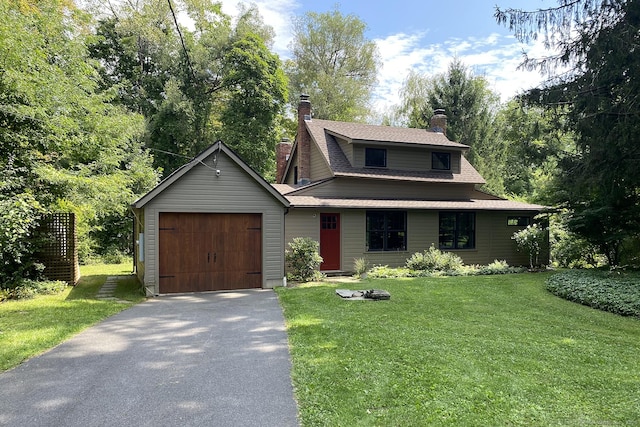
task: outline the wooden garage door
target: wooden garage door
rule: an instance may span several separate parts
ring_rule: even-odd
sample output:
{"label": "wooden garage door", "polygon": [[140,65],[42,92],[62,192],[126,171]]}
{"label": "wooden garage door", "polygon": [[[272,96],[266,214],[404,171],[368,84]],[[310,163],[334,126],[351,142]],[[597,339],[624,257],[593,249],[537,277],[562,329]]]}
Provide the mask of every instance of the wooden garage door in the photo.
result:
{"label": "wooden garage door", "polygon": [[194,292],[237,289],[256,288],[262,287],[262,249],[261,214],[206,214],[184,213],[160,213],[159,222],[159,293]]}

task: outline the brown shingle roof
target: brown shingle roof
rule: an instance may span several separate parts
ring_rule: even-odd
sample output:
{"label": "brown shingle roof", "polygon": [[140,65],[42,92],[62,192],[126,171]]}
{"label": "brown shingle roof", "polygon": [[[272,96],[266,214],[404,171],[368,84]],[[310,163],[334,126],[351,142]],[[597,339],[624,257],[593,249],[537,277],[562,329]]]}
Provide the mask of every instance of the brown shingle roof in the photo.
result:
{"label": "brown shingle roof", "polygon": [[456,149],[467,149],[469,146],[450,141],[443,134],[422,129],[403,128],[313,119],[305,122],[309,132],[325,159],[334,176],[355,177],[394,180],[428,182],[445,182],[482,184],[486,182],[462,155],[461,164],[461,174],[438,172],[427,172],[385,169],[358,168],[352,167],[336,140],[334,134],[338,135],[352,141],[372,141],[400,143],[445,147]]}
{"label": "brown shingle roof", "polygon": [[461,201],[408,200],[370,199],[344,198],[330,198],[310,196],[294,196],[288,195],[287,198],[290,202],[292,207],[307,207],[373,209],[412,209],[435,210],[486,210],[499,211],[503,210],[508,211],[540,211],[546,208],[542,205],[530,204],[507,200],[495,200],[473,199]]}
{"label": "brown shingle roof", "polygon": [[363,124],[359,123],[343,122],[314,119],[306,122],[310,131],[320,128],[343,137],[351,142],[364,141],[391,142],[407,144],[413,144],[433,146],[455,148],[464,150],[470,148],[466,145],[451,141],[443,134],[424,129],[408,128]]}

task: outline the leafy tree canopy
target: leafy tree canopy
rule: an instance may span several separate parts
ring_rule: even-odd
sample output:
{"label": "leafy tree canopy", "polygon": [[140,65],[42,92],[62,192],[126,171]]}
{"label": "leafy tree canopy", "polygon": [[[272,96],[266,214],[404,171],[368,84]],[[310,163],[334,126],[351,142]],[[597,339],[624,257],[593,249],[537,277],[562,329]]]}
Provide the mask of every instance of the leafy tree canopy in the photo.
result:
{"label": "leafy tree canopy", "polygon": [[[235,23],[221,11],[221,4],[198,0],[171,1],[161,0],[146,0],[135,3],[123,3],[117,8],[103,10],[95,42],[91,48],[92,56],[101,62],[105,87],[117,89],[119,102],[131,109],[142,113],[147,120],[146,143],[155,153],[155,165],[161,168],[165,176],[220,138],[237,152],[259,173],[267,176],[274,167],[275,146],[283,134],[279,121],[286,99],[286,81],[279,59],[267,49],[273,37],[273,30],[263,22],[255,6],[243,6]],[[186,14],[193,26],[181,25],[177,17],[181,13]]]}
{"label": "leafy tree canopy", "polygon": [[304,15],[295,19],[293,27],[294,36],[291,45],[293,59],[286,63],[286,71],[289,78],[289,103],[296,107],[300,94],[306,93],[312,101],[314,118],[343,121],[365,121],[370,114],[370,100],[380,62],[375,42],[365,39],[366,24],[354,15],[343,15],[337,8],[327,13],[308,12]]}
{"label": "leafy tree canopy", "polygon": [[[0,60],[2,67],[0,74],[0,167],[5,171],[0,187],[0,195],[10,202],[2,204],[3,217],[27,221],[35,226],[31,212],[46,210],[75,211],[78,215],[78,226],[84,256],[93,250],[107,250],[110,242],[96,240],[95,231],[110,224],[110,219],[126,217],[129,202],[156,183],[156,175],[151,165],[151,159],[140,147],[143,125],[142,117],[112,103],[114,91],[99,91],[96,63],[89,58],[85,46],[89,16],[74,7],[72,1],[44,0],[36,3],[11,1],[0,3]],[[28,257],[33,248],[28,248],[21,239],[19,243]],[[2,227],[16,226],[8,221]],[[116,234],[127,232],[115,229]]]}

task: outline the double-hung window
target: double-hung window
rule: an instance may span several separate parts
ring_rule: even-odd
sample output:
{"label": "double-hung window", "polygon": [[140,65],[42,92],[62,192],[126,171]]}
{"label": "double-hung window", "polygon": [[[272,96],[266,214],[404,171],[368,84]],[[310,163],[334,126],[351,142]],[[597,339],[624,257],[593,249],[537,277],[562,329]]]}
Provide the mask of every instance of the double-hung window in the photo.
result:
{"label": "double-hung window", "polygon": [[407,233],[407,215],[405,211],[366,211],[366,235],[367,251],[402,251],[406,250]]}
{"label": "double-hung window", "polygon": [[439,219],[439,249],[475,249],[475,212],[440,212]]}

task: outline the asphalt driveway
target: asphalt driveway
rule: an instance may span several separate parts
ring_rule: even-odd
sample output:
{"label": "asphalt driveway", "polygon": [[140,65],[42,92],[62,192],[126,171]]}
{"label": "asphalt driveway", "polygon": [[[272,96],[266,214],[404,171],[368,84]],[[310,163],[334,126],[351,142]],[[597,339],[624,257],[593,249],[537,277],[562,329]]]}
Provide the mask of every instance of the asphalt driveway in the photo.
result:
{"label": "asphalt driveway", "polygon": [[130,308],[87,330],[50,351],[0,375],[0,426],[83,426],[297,426],[297,407],[294,400],[290,374],[290,360],[283,316],[275,293],[270,290],[250,290],[163,297],[156,298]]}

